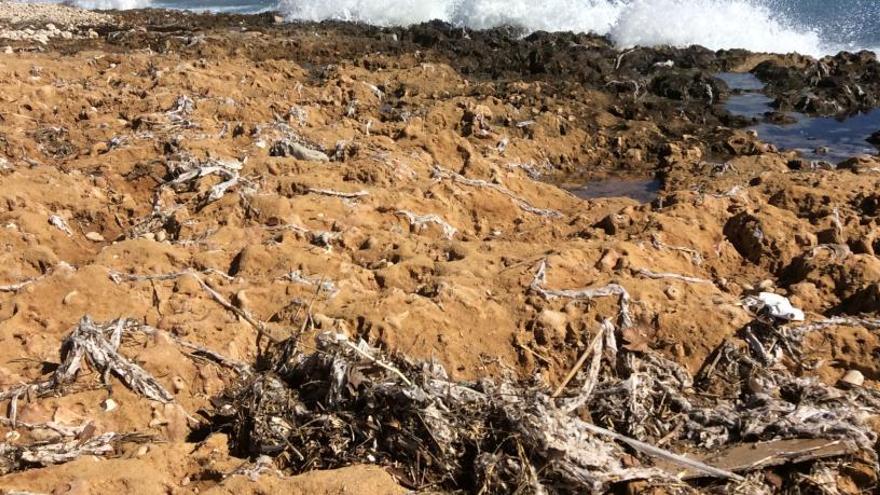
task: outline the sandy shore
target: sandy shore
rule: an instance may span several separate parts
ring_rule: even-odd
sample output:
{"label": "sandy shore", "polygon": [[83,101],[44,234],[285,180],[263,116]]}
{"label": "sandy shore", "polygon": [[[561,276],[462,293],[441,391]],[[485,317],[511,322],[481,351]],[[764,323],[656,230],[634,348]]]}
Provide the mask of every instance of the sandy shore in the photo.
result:
{"label": "sandy shore", "polygon": [[[805,57],[661,48],[619,52],[599,36],[538,34],[526,38],[501,30],[474,34],[434,24],[391,30],[341,24],[284,25],[271,16],[213,16],[160,12],[97,14],[63,7],[2,2],[0,11],[0,101],[0,397],[8,414],[0,426],[0,488],[43,493],[404,493],[408,490],[511,493],[520,474],[551,493],[592,489],[684,494],[713,488],[769,494],[823,482],[844,494],[869,490],[877,481],[875,449],[880,302],[880,160],[868,155],[830,167],[808,164],[763,142],[720,104],[730,92],[712,73],[760,68],[780,106],[799,106],[807,93],[815,114],[870,107],[880,83],[859,80],[878,64],[865,56],[828,58],[822,69]],[[744,480],[696,479],[671,487],[672,468],[626,444],[602,443],[625,460],[619,469],[657,468],[646,482],[617,478],[545,439],[545,447],[596,478],[578,487],[538,448],[524,457],[541,472],[531,475],[508,443],[491,444],[488,432],[445,449],[418,426],[408,432],[434,461],[414,460],[402,444],[388,441],[394,417],[375,427],[369,450],[349,443],[330,456],[301,431],[274,452],[230,418],[262,418],[263,408],[218,403],[269,375],[283,377],[281,358],[257,359],[294,335],[300,355],[331,351],[314,340],[328,332],[375,346],[376,359],[337,349],[339,359],[358,362],[344,382],[351,397],[334,418],[358,417],[355,395],[376,383],[400,383],[400,378],[375,362],[386,359],[416,383],[426,375],[406,363],[436,361],[454,382],[525,383],[573,398],[594,372],[597,383],[574,416],[633,438],[705,460],[734,446],[785,438],[844,442],[826,461],[807,460],[790,466],[737,468]],[[583,200],[561,186],[609,177],[658,180],[658,198],[646,203],[624,197]],[[67,375],[71,341],[85,316],[101,325],[119,318],[132,319],[113,347],[113,324],[89,338],[111,347],[108,372],[92,357]],[[760,293],[776,293],[805,313],[805,322],[774,318],[757,301]],[[482,472],[474,450],[491,448],[509,458]],[[271,417],[291,423],[306,416],[289,404]],[[443,476],[425,467],[455,458]],[[593,353],[597,334],[616,343]],[[76,455],[49,457],[46,444]],[[583,288],[606,288],[589,298]],[[814,69],[829,74],[817,85]]]}

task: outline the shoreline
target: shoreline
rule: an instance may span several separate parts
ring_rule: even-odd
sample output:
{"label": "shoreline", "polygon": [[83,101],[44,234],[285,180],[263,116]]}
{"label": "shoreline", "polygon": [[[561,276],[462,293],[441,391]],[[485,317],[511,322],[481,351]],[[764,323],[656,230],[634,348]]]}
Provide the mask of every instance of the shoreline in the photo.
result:
{"label": "shoreline", "polygon": [[[858,493],[877,483],[880,324],[880,157],[874,154],[821,165],[772,146],[748,128],[754,121],[729,113],[724,102],[736,91],[715,76],[723,71],[752,72],[777,110],[829,117],[880,106],[880,64],[872,55],[844,53],[817,61],[806,56],[663,47],[618,50],[602,36],[566,33],[512,36],[508,30],[464,31],[438,22],[390,29],[348,23],[278,24],[273,15],[185,14],[156,10],[92,13],[51,6],[30,34],[18,23],[19,39],[0,39],[0,298],[0,406],[15,413],[0,421],[0,486],[33,492],[104,493],[137,486],[145,493],[398,493],[421,490],[503,493],[520,484],[551,490],[667,493],[671,478],[687,470],[682,490],[754,486],[771,493],[803,486],[812,476],[832,476],[840,493]],[[639,197],[580,198],[561,187],[605,178],[637,185]],[[697,464],[684,468],[674,454],[687,453]],[[736,448],[762,452],[758,463]],[[599,464],[583,452],[605,455]],[[779,452],[799,451],[794,462]],[[47,447],[70,455],[52,458]]]}

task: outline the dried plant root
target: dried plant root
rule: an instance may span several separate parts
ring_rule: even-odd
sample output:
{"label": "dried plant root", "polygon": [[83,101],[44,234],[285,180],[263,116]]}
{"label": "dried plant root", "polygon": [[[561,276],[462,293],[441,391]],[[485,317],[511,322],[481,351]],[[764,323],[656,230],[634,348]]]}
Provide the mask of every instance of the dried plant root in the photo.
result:
{"label": "dried plant root", "polygon": [[551,209],[545,209],[534,207],[508,189],[501,185],[478,179],[471,179],[463,176],[455,172],[439,167],[435,167],[433,173],[434,179],[442,179],[449,178],[455,183],[461,183],[473,187],[488,188],[499,192],[511,198],[517,205],[520,209],[539,216],[555,218],[560,218],[563,216],[561,212]]}
{"label": "dried plant root", "polygon": [[457,229],[442,219],[439,215],[435,214],[419,215],[406,210],[398,210],[395,215],[406,217],[411,227],[415,227],[417,229],[421,229],[428,224],[431,223],[438,225],[442,228],[444,236],[448,239],[452,239],[458,231]]}

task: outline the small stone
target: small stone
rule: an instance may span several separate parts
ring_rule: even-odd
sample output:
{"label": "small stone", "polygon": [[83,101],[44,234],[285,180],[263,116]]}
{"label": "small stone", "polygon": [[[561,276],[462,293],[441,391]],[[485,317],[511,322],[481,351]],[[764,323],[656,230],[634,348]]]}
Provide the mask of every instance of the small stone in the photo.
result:
{"label": "small stone", "polygon": [[770,289],[774,287],[774,281],[770,279],[765,279],[759,283],[758,288],[765,291]]}
{"label": "small stone", "polygon": [[107,398],[101,402],[101,406],[105,413],[106,412],[110,412],[118,408],[118,404],[111,398]]}
{"label": "small stone", "polygon": [[182,377],[178,376],[174,376],[172,379],[172,386],[175,393],[179,393],[187,389],[187,385],[185,381]]}
{"label": "small stone", "polygon": [[87,34],[89,39],[97,39],[99,36],[99,34],[95,31],[93,29],[89,29],[88,33]]}
{"label": "small stone", "polygon": [[167,239],[167,235],[166,231],[162,230],[161,230],[155,233],[155,240],[158,242],[163,242]]}
{"label": "small stone", "polygon": [[672,286],[668,286],[665,290],[665,293],[670,300],[679,300],[681,297],[681,291],[676,287]]}
{"label": "small stone", "polygon": [[76,296],[78,295],[78,291],[74,290],[65,295],[63,299],[62,298],[62,303],[65,305],[69,305],[75,302]]}
{"label": "small stone", "polygon": [[865,379],[863,373],[857,370],[849,370],[840,380],[841,384],[846,386],[859,387],[863,386]]}
{"label": "small stone", "polygon": [[14,49],[10,46],[7,46],[3,48],[4,54],[12,54],[14,53]]}
{"label": "small stone", "polygon": [[85,234],[85,236],[88,240],[95,242],[103,242],[106,240],[105,239],[100,233],[96,232],[89,232]]}
{"label": "small stone", "polygon": [[237,307],[241,309],[246,309],[250,306],[250,301],[246,294],[246,290],[241,290],[236,293],[235,297],[234,302]]}
{"label": "small stone", "polygon": [[141,445],[138,449],[135,454],[135,456],[139,458],[142,457],[148,453],[150,449],[149,445],[144,444],[146,445]]}
{"label": "small stone", "polygon": [[561,312],[550,310],[543,310],[538,316],[536,320],[536,338],[542,346],[553,341],[559,342],[564,341],[567,333],[567,315]]}

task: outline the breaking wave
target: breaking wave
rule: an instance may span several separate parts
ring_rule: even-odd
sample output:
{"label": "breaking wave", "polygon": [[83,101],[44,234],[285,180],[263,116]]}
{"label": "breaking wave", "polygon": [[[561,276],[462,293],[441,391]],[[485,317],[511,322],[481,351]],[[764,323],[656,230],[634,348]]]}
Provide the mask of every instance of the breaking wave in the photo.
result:
{"label": "breaking wave", "polygon": [[[779,0],[474,0],[280,0],[280,9],[289,19],[318,21],[331,19],[362,22],[382,26],[408,25],[438,19],[460,26],[478,29],[514,24],[529,30],[592,32],[609,36],[620,47],[661,45],[665,44],[679,46],[698,44],[711,49],[742,48],[754,51],[785,53],[794,52],[818,56],[850,48],[823,38],[821,30],[799,23],[783,7]],[[851,13],[856,19],[859,13]]]}
{"label": "breaking wave", "polygon": [[151,7],[151,0],[76,0],[74,3],[78,6],[83,8],[99,10],[109,10],[113,9],[122,10],[146,8]]}

